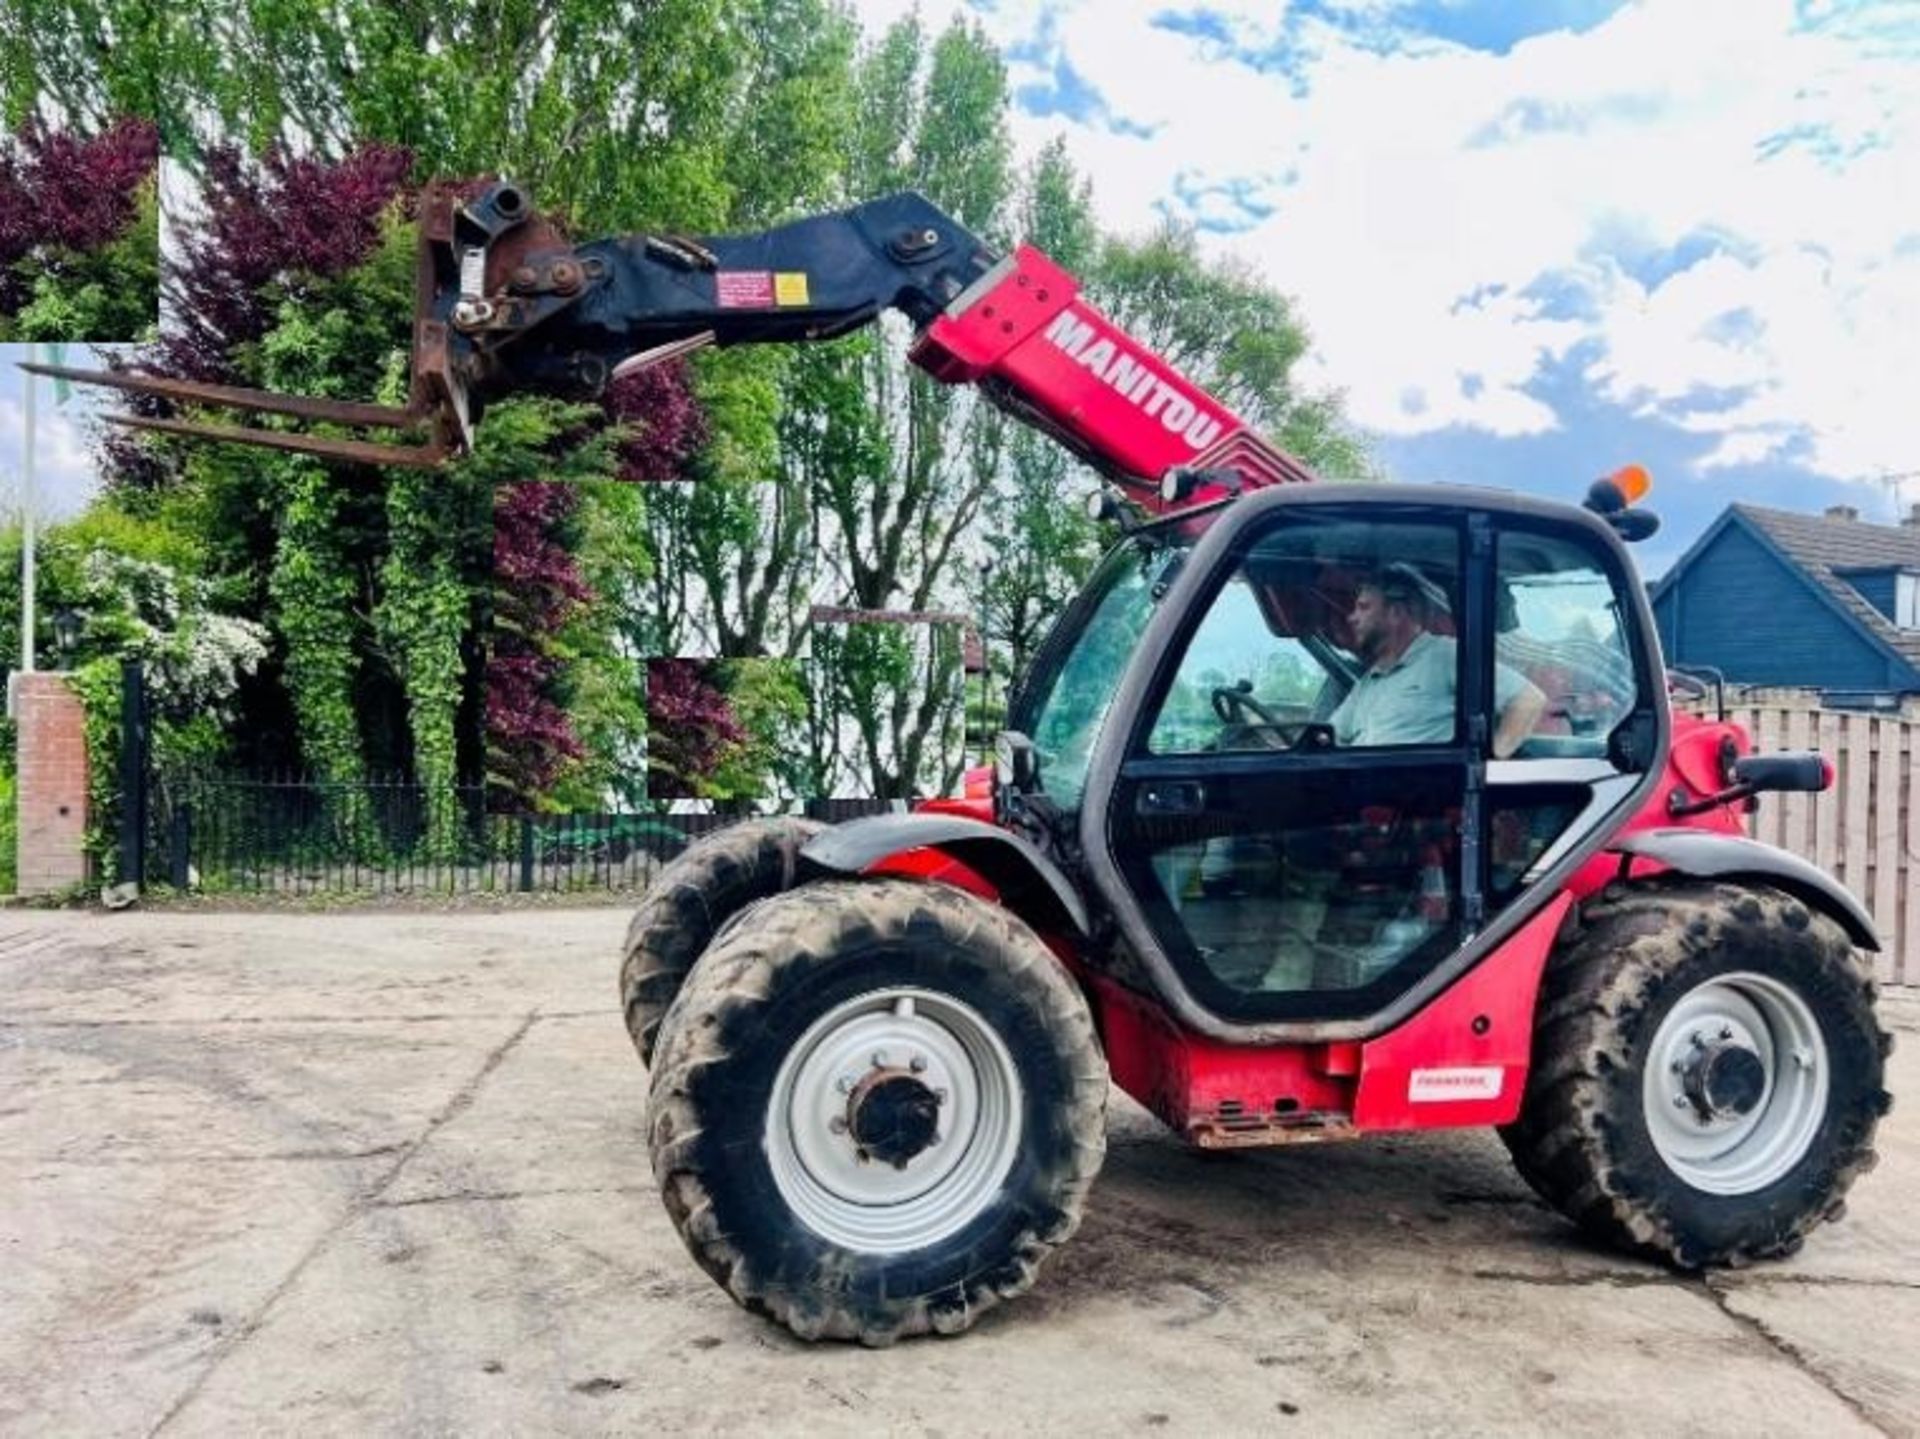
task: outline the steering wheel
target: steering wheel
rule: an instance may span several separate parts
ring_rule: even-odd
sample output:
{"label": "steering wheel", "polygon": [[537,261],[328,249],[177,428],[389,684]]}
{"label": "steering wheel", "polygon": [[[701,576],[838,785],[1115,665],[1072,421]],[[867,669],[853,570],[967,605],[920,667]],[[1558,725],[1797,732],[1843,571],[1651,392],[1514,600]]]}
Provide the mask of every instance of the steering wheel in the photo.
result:
{"label": "steering wheel", "polygon": [[1225,727],[1213,748],[1219,751],[1250,750],[1322,750],[1334,747],[1334,732],[1326,722],[1285,715],[1252,695],[1250,681],[1242,681],[1233,687],[1216,687],[1212,692],[1212,706]]}
{"label": "steering wheel", "polygon": [[1211,698],[1213,710],[1224,725],[1249,727],[1255,723],[1281,730],[1299,729],[1300,722],[1283,716],[1253,695],[1251,680],[1243,680],[1234,686],[1213,688]]}

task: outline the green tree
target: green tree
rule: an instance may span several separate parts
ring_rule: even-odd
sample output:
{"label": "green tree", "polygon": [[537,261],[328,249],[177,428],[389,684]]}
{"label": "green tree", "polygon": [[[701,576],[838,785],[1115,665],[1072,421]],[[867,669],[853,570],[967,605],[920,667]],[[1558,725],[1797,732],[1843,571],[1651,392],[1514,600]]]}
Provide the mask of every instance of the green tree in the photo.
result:
{"label": "green tree", "polygon": [[747,737],[745,742],[726,751],[709,780],[709,793],[723,801],[771,801],[784,805],[804,797],[805,768],[797,761],[794,743],[805,721],[807,697],[801,663],[780,657],[724,660],[714,667],[716,680]]}
{"label": "green tree", "polygon": [[61,251],[32,263],[29,299],[12,318],[0,314],[0,340],[49,341],[109,338],[132,341],[149,340],[157,334],[159,281],[157,184],[151,179],[139,188],[132,226],[97,251]]}
{"label": "green tree", "polygon": [[1246,262],[1235,259],[1210,260],[1201,254],[1194,230],[1168,224],[1141,240],[1110,239],[1103,247],[1089,289],[1104,312],[1159,356],[1237,413],[1249,425],[1330,478],[1359,477],[1368,473],[1364,448],[1340,420],[1337,398],[1303,393],[1293,383],[1293,369],[1309,348],[1309,337],[1290,301]]}
{"label": "green tree", "polygon": [[[794,353],[780,449],[786,472],[806,487],[812,511],[809,539],[819,562],[815,594],[855,609],[929,611],[960,594],[959,568],[1003,461],[1006,419],[972,394],[937,384],[907,363],[897,324],[890,320],[839,342]],[[916,18],[895,24],[863,55],[856,73],[857,118],[847,169],[850,198],[867,199],[907,186],[918,188],[982,236],[1005,241],[1013,189],[1003,64],[977,28],[956,23],[930,43]],[[816,714],[807,748],[820,782],[839,787],[853,774],[866,792],[889,797],[936,790],[958,771],[958,638],[954,628],[861,623],[825,640],[817,627],[812,638],[815,708],[830,701],[844,706],[844,727]]]}
{"label": "green tree", "polygon": [[[1081,503],[1094,486],[1092,473],[1055,442],[1028,427],[1016,426],[1008,436],[1004,470],[997,480],[987,531],[988,564],[976,604],[984,620],[987,641],[1000,652],[990,668],[1000,670],[1003,685],[1023,674],[1047,628],[1064,609],[1098,558],[1102,535]],[[1098,258],[1101,242],[1089,184],[1075,172],[1060,141],[1045,146],[1027,175],[1020,213],[1022,233],[1036,246],[1073,274],[1085,274]]]}
{"label": "green tree", "polygon": [[[805,646],[807,604],[814,582],[813,491],[794,456],[789,422],[805,424],[811,408],[804,350],[762,347],[701,355],[695,362],[696,391],[712,417],[712,439],[688,475],[695,483],[652,510],[656,619],[645,653],[707,652],[724,657],[794,656]],[[857,30],[843,9],[824,0],[753,0],[741,10],[746,34],[779,37],[780,43],[747,45],[721,124],[725,137],[716,145],[725,210],[717,223],[693,214],[666,218],[671,227],[757,228],[845,201],[848,148],[854,127],[851,69]]]}
{"label": "green tree", "polygon": [[[651,507],[663,487],[643,487],[610,479],[587,479],[575,484],[579,499],[571,519],[569,539],[591,597],[574,612],[559,636],[567,657],[564,679],[566,706],[583,749],[581,760],[564,772],[552,795],[555,809],[589,811],[641,805],[646,795],[644,739],[646,724],[645,694],[631,638],[645,623],[654,565],[646,547]],[[595,449],[583,457],[595,468],[611,467],[611,456]]]}
{"label": "green tree", "polygon": [[10,0],[0,8],[0,120],[12,131],[32,117],[53,114],[57,125],[95,132],[120,116],[136,116],[160,124],[164,151],[174,153],[185,139],[186,99],[196,94],[202,59],[218,41],[195,7],[161,5],[149,0]]}

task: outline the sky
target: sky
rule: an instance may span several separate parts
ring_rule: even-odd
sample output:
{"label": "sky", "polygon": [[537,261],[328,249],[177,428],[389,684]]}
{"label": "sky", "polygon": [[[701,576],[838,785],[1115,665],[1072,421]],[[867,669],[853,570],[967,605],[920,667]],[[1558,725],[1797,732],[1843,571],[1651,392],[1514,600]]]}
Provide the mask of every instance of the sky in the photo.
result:
{"label": "sky", "polygon": [[[35,512],[44,521],[71,517],[80,511],[99,483],[84,432],[89,415],[99,407],[101,392],[81,386],[73,386],[68,402],[56,405],[50,382],[41,379],[37,398],[35,488],[38,499]],[[23,344],[0,344],[0,514],[12,519],[20,510],[24,464],[25,375],[17,366],[33,347]],[[76,344],[67,347],[66,363],[77,368],[103,368],[103,354],[114,347],[94,347]]]}
{"label": "sky", "polygon": [[[916,8],[931,27],[957,13],[979,24],[1006,55],[1020,157],[1062,135],[1109,229],[1136,235],[1167,219],[1196,227],[1211,251],[1242,256],[1295,301],[1315,345],[1300,374],[1311,387],[1335,391],[1393,479],[1487,484],[1573,499],[1596,477],[1632,460],[1651,469],[1663,531],[1638,549],[1644,571],[1657,576],[1730,500],[1814,511],[1841,502],[1889,522],[1920,492],[1920,0],[860,0],[849,0],[871,34]],[[71,514],[91,483],[77,424],[47,407],[40,452],[48,507]],[[13,503],[20,469],[21,375],[0,363],[0,503]]]}
{"label": "sky", "polygon": [[[1811,511],[1841,502],[1888,522],[1920,492],[1920,0],[1077,0],[921,0],[922,20],[937,28],[956,12],[978,23],[1007,56],[1018,155],[1062,135],[1108,228],[1131,235],[1167,219],[1197,227],[1210,251],[1244,257],[1295,301],[1315,344],[1301,374],[1315,388],[1335,391],[1393,479],[1485,484],[1574,499],[1592,478],[1634,461],[1652,471],[1663,532],[1638,548],[1643,570],[1656,576],[1734,499]],[[853,0],[870,34],[916,7],[911,0]]]}

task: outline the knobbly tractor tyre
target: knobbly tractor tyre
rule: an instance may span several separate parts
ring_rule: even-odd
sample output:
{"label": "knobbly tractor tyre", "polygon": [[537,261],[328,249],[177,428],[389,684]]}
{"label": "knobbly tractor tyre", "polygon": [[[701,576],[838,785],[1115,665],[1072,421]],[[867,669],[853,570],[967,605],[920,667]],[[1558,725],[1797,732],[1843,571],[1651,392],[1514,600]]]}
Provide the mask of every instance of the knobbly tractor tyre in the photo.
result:
{"label": "knobbly tractor tyre", "polygon": [[740,1304],[803,1337],[881,1345],[922,1333],[958,1334],[994,1305],[1031,1287],[1041,1261],[1074,1233],[1104,1154],[1108,1075],[1085,1000],[1057,960],[1020,921],[990,903],[941,885],[881,880],[816,883],[762,903],[702,956],[663,1024],[651,1079],[650,1146],[654,1171],[672,1221],[697,1262]]}
{"label": "knobbly tractor tyre", "polygon": [[826,826],[803,818],[787,816],[743,821],[692,845],[666,865],[647,890],[626,932],[620,979],[621,1002],[628,1031],[643,1062],[651,1065],[659,1026],[693,965],[729,918],[753,903],[791,889],[796,882],[799,850]]}
{"label": "knobbly tractor tyre", "polygon": [[1550,1205],[1602,1240],[1688,1270],[1792,1254],[1814,1227],[1842,1213],[1846,1191],[1874,1162],[1874,1129],[1889,1105],[1883,1065],[1892,1043],[1877,1023],[1870,966],[1835,922],[1787,893],[1759,885],[1668,881],[1618,888],[1587,908],[1579,934],[1550,962],[1544,984],[1521,1119],[1501,1132],[1522,1176]]}

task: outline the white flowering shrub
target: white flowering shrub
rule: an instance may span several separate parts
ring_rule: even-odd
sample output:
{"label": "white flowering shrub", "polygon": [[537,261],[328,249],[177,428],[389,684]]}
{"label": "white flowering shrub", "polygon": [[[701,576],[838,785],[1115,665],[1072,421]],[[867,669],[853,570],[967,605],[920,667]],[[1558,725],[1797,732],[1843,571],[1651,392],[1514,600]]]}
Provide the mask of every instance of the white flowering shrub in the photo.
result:
{"label": "white flowering shrub", "polygon": [[213,611],[204,581],[180,575],[168,565],[96,549],[87,554],[80,568],[90,640],[106,642],[123,657],[145,662],[150,696],[162,711],[183,720],[206,718],[222,724],[230,720],[242,680],[257,671],[268,652],[268,630],[260,623]]}

